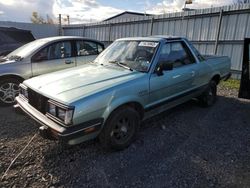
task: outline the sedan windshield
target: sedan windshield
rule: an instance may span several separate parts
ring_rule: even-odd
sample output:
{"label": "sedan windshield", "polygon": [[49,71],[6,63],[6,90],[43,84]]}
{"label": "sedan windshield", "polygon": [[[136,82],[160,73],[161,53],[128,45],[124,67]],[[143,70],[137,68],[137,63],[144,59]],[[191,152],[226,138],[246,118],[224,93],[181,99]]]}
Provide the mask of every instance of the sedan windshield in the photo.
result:
{"label": "sedan windshield", "polygon": [[42,46],[47,42],[49,41],[43,40],[36,40],[34,41],[24,45],[19,48],[15,50],[9,54],[7,56],[8,59],[15,59],[15,60],[19,58],[19,59],[22,58],[26,57]]}
{"label": "sedan windshield", "polygon": [[149,69],[152,59],[154,55],[159,42],[143,41],[117,41],[112,44],[101,54],[96,58],[95,62],[102,64],[108,65],[111,64],[116,64],[120,66],[123,65],[124,68],[127,68],[131,70],[134,70],[142,72],[147,72]]}

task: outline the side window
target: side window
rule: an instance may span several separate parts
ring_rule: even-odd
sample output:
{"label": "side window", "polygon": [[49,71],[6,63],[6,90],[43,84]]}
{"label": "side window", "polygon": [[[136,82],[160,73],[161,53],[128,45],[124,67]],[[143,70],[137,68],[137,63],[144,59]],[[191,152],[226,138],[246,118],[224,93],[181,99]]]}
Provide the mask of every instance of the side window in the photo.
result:
{"label": "side window", "polygon": [[71,53],[71,45],[70,41],[66,41],[68,42],[59,42],[52,44],[47,47],[44,48],[37,53],[32,57],[32,62],[37,62],[49,60],[60,59],[64,58],[68,58],[72,56]]}
{"label": "side window", "polygon": [[102,51],[103,49],[101,50],[97,43],[93,42],[85,41],[78,41],[76,42],[77,52],[77,56],[82,56],[95,55],[99,54],[99,50]]}
{"label": "side window", "polygon": [[194,58],[190,52],[186,47],[183,42],[179,41],[181,42],[169,42],[165,44],[164,45],[161,50],[160,55],[160,61],[166,63],[173,63],[173,68],[177,68],[182,66],[191,64],[195,63],[195,59]]}
{"label": "side window", "polygon": [[101,53],[104,49],[104,47],[102,45],[98,44],[97,43],[98,53]]}
{"label": "side window", "polygon": [[205,59],[194,46],[193,44],[189,42],[189,45],[198,59],[199,59],[200,62],[204,61]]}

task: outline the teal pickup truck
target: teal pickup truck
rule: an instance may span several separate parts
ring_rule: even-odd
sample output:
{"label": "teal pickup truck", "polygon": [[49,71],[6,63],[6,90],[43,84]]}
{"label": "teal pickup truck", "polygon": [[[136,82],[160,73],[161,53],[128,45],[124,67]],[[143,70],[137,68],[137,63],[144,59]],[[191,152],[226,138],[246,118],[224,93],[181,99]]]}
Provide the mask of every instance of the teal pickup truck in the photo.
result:
{"label": "teal pickup truck", "polygon": [[225,80],[230,77],[230,59],[227,57],[205,56],[201,55],[187,39],[179,37],[156,36],[154,37],[126,38],[117,40],[99,55],[92,63],[81,66],[40,76],[24,81],[20,86],[20,94],[16,99],[17,103],[15,107],[17,110],[21,108],[24,112],[37,121],[41,125],[39,129],[42,136],[46,138],[60,140],[70,145],[76,144],[99,136],[101,144],[108,148],[119,150],[128,147],[135,138],[138,129],[142,120],[194,98],[198,98],[203,106],[212,106],[216,100],[216,96],[217,84],[223,79]]}

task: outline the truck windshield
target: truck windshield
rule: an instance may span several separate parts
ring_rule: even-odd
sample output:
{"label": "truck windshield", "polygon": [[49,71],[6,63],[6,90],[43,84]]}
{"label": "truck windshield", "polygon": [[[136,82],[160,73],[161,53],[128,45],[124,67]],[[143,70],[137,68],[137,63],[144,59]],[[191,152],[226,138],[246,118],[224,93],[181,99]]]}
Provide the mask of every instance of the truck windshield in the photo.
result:
{"label": "truck windshield", "polygon": [[148,71],[153,57],[159,44],[159,42],[149,41],[117,41],[112,44],[102,53],[96,58],[95,62],[106,65],[108,64],[112,64],[116,63],[121,65],[121,64],[131,69],[132,70],[134,70],[142,72],[146,72]]}

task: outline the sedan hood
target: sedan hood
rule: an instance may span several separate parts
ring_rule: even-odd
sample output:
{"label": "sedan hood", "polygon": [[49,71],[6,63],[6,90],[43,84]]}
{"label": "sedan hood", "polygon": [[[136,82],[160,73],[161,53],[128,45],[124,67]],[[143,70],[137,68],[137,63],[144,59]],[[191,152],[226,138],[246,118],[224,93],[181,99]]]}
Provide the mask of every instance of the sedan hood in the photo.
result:
{"label": "sedan hood", "polygon": [[17,62],[15,60],[11,60],[5,59],[0,57],[0,64],[5,64]]}
{"label": "sedan hood", "polygon": [[127,70],[122,68],[115,65],[106,67],[101,65],[95,64],[90,64],[48,74],[36,77],[25,81],[24,84],[30,88],[43,95],[54,100],[68,104],[73,102],[79,99],[109,88],[113,87],[117,85],[137,78],[146,74],[144,73]]}

